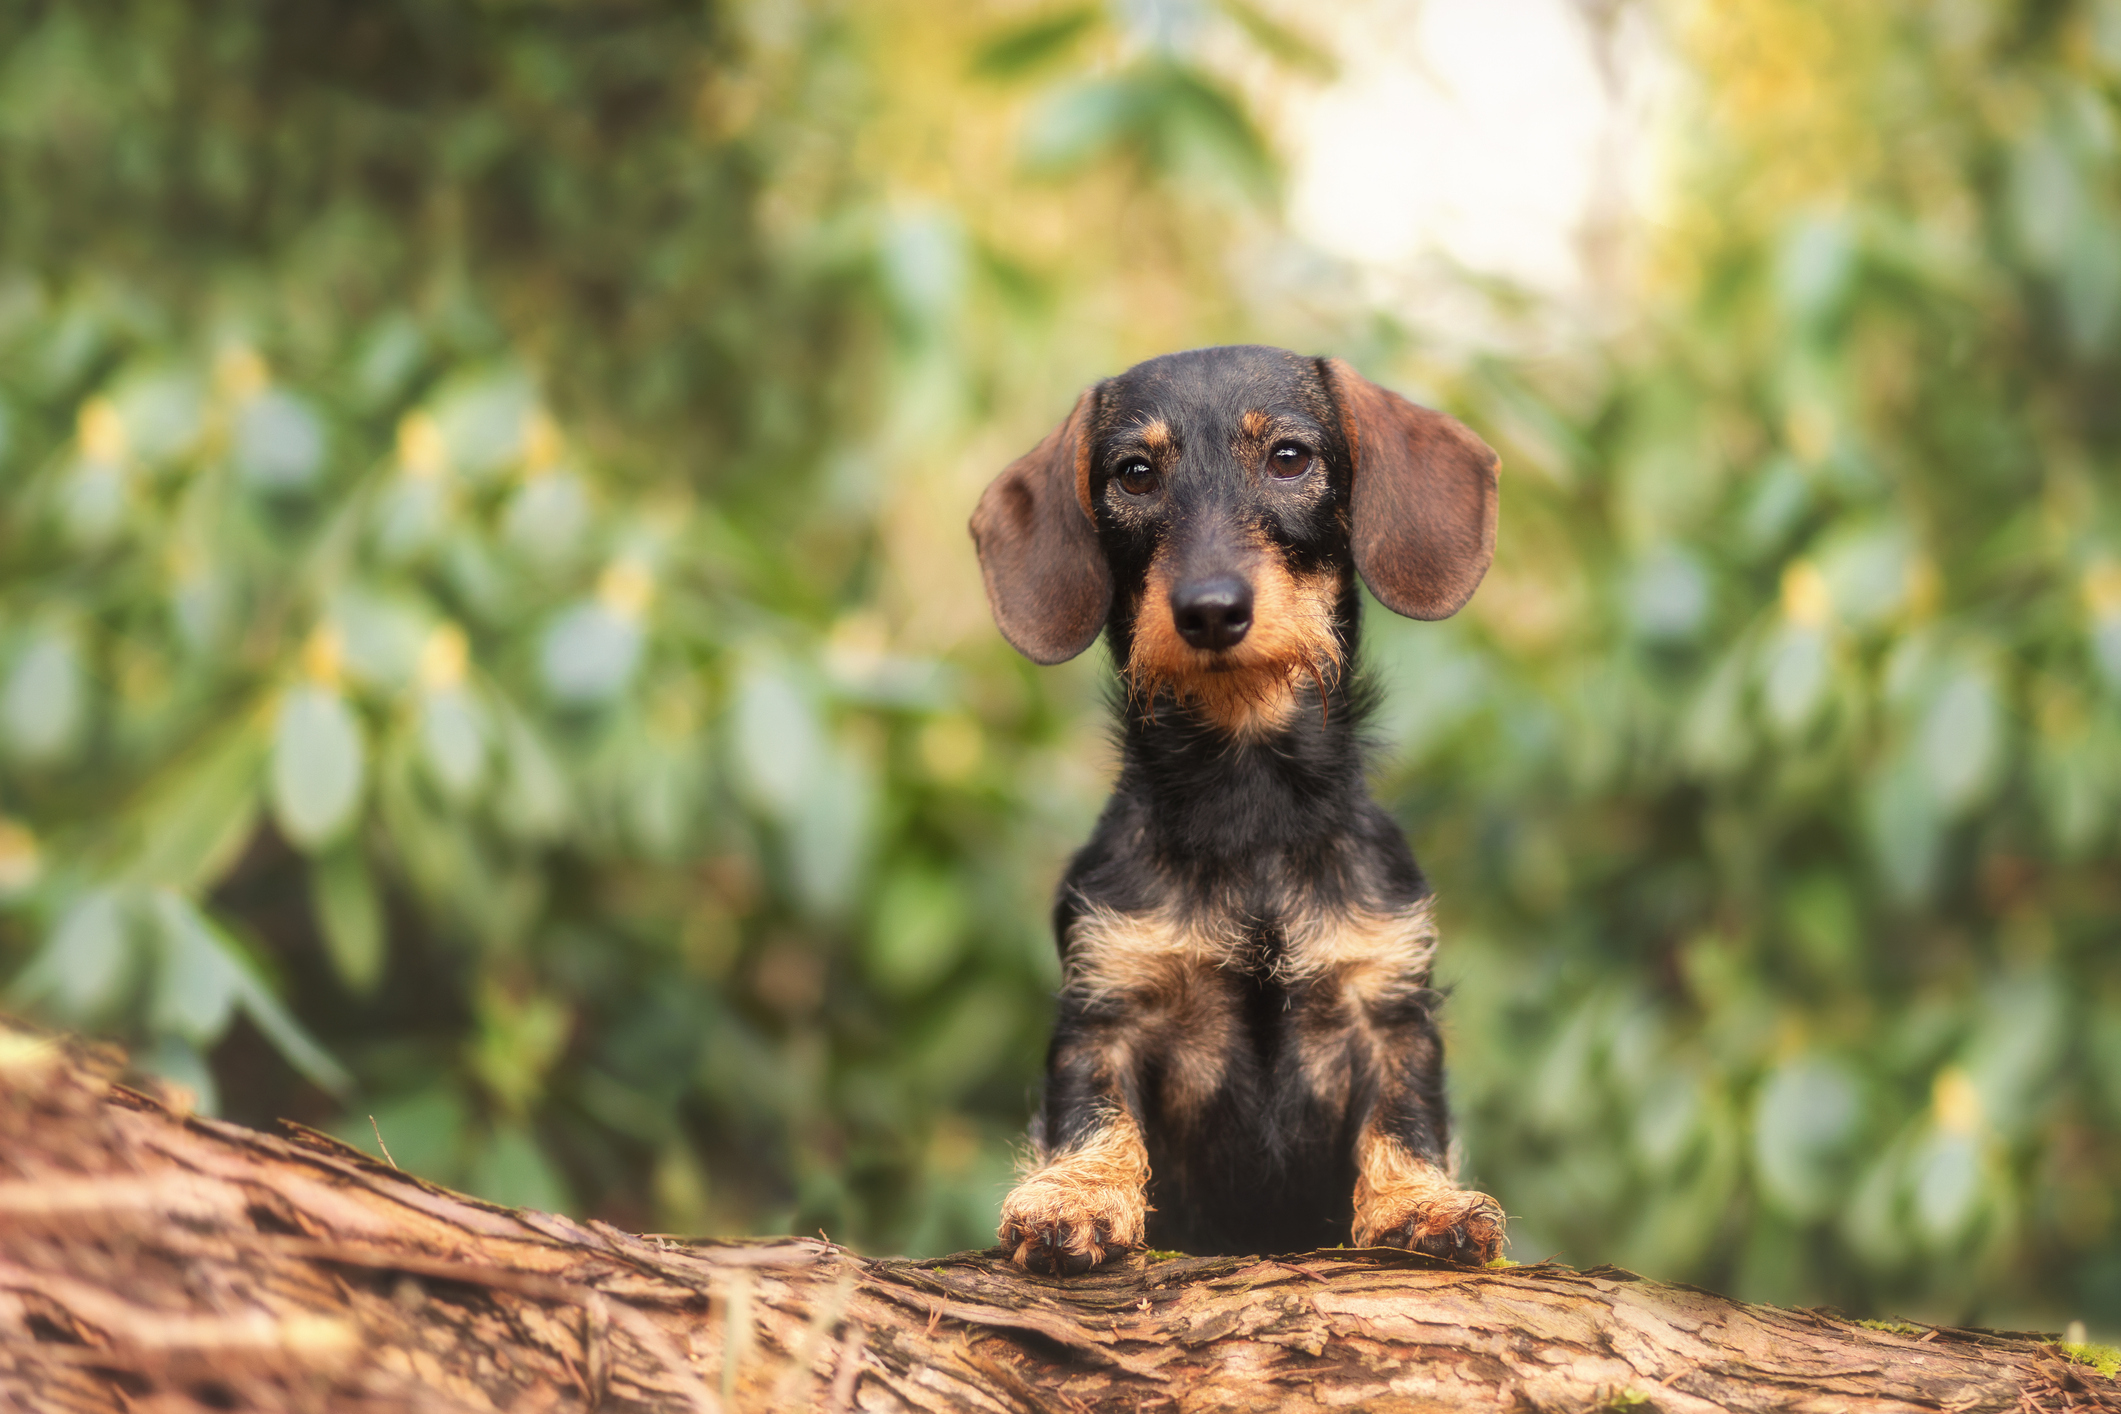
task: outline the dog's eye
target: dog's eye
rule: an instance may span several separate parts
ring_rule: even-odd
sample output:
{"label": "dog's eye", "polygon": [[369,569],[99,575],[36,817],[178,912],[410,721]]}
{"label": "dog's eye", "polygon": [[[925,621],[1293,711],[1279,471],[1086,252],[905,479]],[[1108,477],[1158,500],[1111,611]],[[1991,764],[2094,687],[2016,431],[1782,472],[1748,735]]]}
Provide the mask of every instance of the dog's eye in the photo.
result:
{"label": "dog's eye", "polygon": [[1133,458],[1122,463],[1118,469],[1117,478],[1123,490],[1131,496],[1144,496],[1155,490],[1159,479],[1155,471],[1145,459]]}
{"label": "dog's eye", "polygon": [[1314,459],[1310,449],[1296,443],[1286,442],[1277,446],[1270,455],[1268,465],[1270,473],[1278,478],[1292,479],[1310,470]]}

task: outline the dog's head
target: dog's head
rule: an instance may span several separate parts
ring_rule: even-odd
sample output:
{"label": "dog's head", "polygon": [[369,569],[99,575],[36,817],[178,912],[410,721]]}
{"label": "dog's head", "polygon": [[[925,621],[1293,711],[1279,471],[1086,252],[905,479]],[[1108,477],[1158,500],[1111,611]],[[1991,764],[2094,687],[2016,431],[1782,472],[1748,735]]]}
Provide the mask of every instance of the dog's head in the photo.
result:
{"label": "dog's head", "polygon": [[1372,384],[1339,360],[1308,359],[1276,349],[1234,345],[1152,359],[1083,392],[1068,419],[988,486],[971,521],[992,611],[1006,639],[1035,662],[1058,663],[1082,652],[1109,622],[1133,692],[1150,703],[1166,687],[1233,733],[1269,728],[1286,719],[1300,681],[1337,671],[1344,650],[1339,609],[1353,568],[1387,608],[1422,620],[1448,617],[1470,597],[1493,559],[1498,458],[1462,424]]}

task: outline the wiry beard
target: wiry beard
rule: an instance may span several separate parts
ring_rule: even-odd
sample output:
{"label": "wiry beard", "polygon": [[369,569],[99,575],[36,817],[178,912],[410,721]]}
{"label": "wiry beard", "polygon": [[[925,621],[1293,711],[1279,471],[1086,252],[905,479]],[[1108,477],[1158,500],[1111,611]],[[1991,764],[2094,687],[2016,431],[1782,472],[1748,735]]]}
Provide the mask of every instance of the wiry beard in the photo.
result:
{"label": "wiry beard", "polygon": [[1151,566],[1137,613],[1125,676],[1129,705],[1153,721],[1160,702],[1167,700],[1239,739],[1255,738],[1285,727],[1293,717],[1306,679],[1317,686],[1322,715],[1343,669],[1344,653],[1334,617],[1341,586],[1333,573],[1297,575],[1278,565],[1263,568],[1254,581],[1254,626],[1238,644],[1219,652],[1193,648],[1179,634],[1168,610],[1169,574],[1161,564]]}

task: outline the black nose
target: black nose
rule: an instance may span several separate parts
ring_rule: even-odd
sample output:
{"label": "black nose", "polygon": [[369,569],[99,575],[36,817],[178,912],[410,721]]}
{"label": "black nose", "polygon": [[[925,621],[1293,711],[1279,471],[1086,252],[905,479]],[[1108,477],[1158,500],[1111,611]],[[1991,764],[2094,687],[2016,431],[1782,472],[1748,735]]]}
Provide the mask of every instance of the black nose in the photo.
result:
{"label": "black nose", "polygon": [[1169,596],[1177,632],[1193,647],[1211,650],[1227,649],[1242,640],[1252,624],[1253,594],[1250,585],[1235,575],[1226,574],[1178,585]]}

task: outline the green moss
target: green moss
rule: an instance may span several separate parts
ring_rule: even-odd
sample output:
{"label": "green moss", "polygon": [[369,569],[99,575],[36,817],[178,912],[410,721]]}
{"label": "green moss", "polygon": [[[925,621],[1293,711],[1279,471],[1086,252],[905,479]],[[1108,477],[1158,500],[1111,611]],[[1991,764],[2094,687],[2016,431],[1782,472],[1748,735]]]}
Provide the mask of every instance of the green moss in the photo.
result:
{"label": "green moss", "polygon": [[2074,1362],[2091,1367],[2104,1377],[2109,1378],[2121,1377],[2121,1347],[2094,1343],[2076,1342],[2061,1342],[2058,1347]]}
{"label": "green moss", "polygon": [[1860,1327],[1907,1336],[1919,1336],[1926,1333],[1926,1328],[1911,1323],[1899,1321],[1883,1321],[1864,1319],[1856,1322]]}
{"label": "green moss", "polygon": [[1520,1264],[1506,1257],[1499,1256],[1486,1264],[1487,1269],[1496,1270],[1514,1268]]}
{"label": "green moss", "polygon": [[1155,1264],[1183,1258],[1188,1255],[1182,1252],[1148,1249],[1145,1254],[1150,1263]]}
{"label": "green moss", "polygon": [[1609,1393],[1594,1407],[1600,1411],[1608,1411],[1612,1414],[1620,1414],[1620,1412],[1645,1408],[1651,1403],[1650,1396],[1638,1389],[1624,1386]]}

